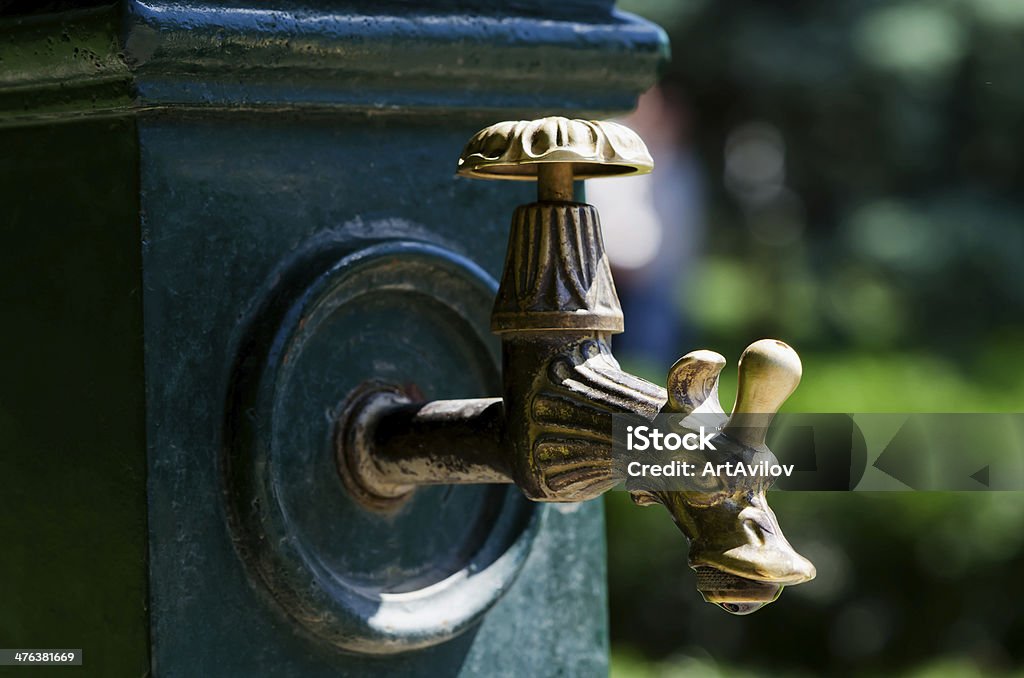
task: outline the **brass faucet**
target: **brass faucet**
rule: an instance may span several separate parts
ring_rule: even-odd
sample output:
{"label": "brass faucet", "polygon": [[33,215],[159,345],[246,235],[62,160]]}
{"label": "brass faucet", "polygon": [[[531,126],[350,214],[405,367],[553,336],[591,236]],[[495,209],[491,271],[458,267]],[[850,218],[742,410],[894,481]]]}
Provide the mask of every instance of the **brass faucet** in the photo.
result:
{"label": "brass faucet", "polygon": [[[718,415],[720,424],[712,441],[721,456],[751,464],[776,461],[763,439],[772,416],[800,382],[801,363],[793,349],[778,340],[760,340],[747,348],[740,360],[738,397],[729,418],[718,403],[717,384],[726,359],[711,351],[696,351],[683,357],[669,370],[666,389],[623,371],[611,352],[611,335],[623,331],[623,317],[603,244],[597,209],[574,200],[573,180],[651,172],[654,164],[640,137],[616,123],[550,117],[531,121],[502,122],[482,130],[470,140],[458,162],[458,175],[487,179],[537,180],[538,200],[514,211],[505,265],[492,316],[492,330],[501,337],[503,353],[503,397],[421,402],[392,384],[365,383],[348,396],[339,419],[337,438],[338,469],[347,488],[366,507],[380,511],[395,511],[420,484],[515,483],[531,501],[576,502],[595,498],[625,480],[613,460],[613,414],[652,420],[661,413]],[[689,560],[704,599],[736,614],[747,614],[774,600],[784,587],[813,579],[815,568],[788,544],[764,495],[772,479],[756,476],[717,479],[704,489],[629,489],[636,504],[662,503],[690,542]]]}

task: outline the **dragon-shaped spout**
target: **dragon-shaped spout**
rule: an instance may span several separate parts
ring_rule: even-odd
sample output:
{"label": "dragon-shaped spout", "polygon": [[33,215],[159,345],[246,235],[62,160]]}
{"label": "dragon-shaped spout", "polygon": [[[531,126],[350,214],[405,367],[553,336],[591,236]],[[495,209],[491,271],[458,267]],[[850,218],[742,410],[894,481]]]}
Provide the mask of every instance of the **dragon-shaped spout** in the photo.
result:
{"label": "dragon-shaped spout", "polygon": [[[698,587],[705,599],[739,615],[751,612],[776,599],[783,586],[807,582],[816,575],[814,566],[794,550],[783,534],[765,494],[774,479],[766,475],[704,475],[698,487],[661,490],[633,490],[630,495],[637,504],[661,503],[690,542],[689,563],[698,574]],[[776,464],[777,460],[765,443],[765,435],[774,414],[798,385],[802,371],[799,357],[787,344],[776,340],[760,340],[747,348],[739,361],[738,394],[731,414],[727,418],[718,401],[718,380],[726,359],[712,351],[697,351],[684,356],[669,370],[668,401],[662,412],[680,415],[680,427],[718,421],[717,433],[709,440],[715,451],[697,453],[697,460],[706,464],[712,455],[715,462],[765,468]]]}

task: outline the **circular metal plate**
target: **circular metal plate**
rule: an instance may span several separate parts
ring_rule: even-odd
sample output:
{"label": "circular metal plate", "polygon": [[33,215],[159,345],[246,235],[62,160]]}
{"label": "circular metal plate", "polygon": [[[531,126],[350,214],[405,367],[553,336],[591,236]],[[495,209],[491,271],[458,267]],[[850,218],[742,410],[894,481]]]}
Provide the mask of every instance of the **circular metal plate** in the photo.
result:
{"label": "circular metal plate", "polygon": [[368,653],[393,653],[425,647],[448,640],[475,623],[511,584],[527,556],[540,512],[512,486],[436,486],[420,488],[391,515],[366,510],[344,490],[336,465],[333,440],[338,408],[349,392],[370,380],[391,383],[424,400],[492,396],[500,392],[498,349],[487,328],[496,285],[480,268],[458,255],[427,244],[391,241],[346,254],[322,252],[316,258],[333,262],[327,265],[306,261],[281,279],[243,341],[228,404],[224,469],[231,522],[238,550],[251,574],[285,612],[314,635],[344,650]]}

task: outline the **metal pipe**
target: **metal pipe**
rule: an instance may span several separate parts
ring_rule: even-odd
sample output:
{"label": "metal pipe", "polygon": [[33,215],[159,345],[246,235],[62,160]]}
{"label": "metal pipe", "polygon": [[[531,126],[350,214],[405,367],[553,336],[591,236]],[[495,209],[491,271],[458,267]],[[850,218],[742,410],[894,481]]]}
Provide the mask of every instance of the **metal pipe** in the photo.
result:
{"label": "metal pipe", "polygon": [[512,478],[504,438],[504,408],[501,398],[464,399],[397,405],[380,412],[373,423],[373,460],[381,477],[390,483],[401,485],[491,483],[512,483]]}

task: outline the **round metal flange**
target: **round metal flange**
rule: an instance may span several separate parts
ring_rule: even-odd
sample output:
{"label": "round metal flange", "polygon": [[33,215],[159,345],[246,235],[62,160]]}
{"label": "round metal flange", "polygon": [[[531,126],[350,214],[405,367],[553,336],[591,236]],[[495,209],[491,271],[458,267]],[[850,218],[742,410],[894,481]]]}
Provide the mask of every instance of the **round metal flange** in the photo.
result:
{"label": "round metal flange", "polygon": [[370,452],[372,445],[368,442],[376,416],[382,409],[413,402],[399,387],[381,382],[366,382],[353,389],[342,404],[336,426],[336,453],[338,470],[343,483],[348,492],[367,509],[391,514],[398,510],[414,495],[415,486],[390,483],[380,478]]}
{"label": "round metal flange", "polygon": [[365,384],[390,384],[406,397],[425,400],[486,396],[500,392],[499,350],[487,327],[497,284],[468,259],[436,246],[406,241],[377,243],[356,251],[323,251],[296,264],[277,282],[241,344],[227,405],[223,466],[229,519],[237,549],[252,580],[276,602],[276,606],[315,637],[345,651],[385,655],[444,643],[475,624],[511,585],[527,557],[543,511],[512,486],[483,485],[398,488],[388,510],[373,510],[345,487],[335,453],[336,426],[348,394],[358,395]]}

